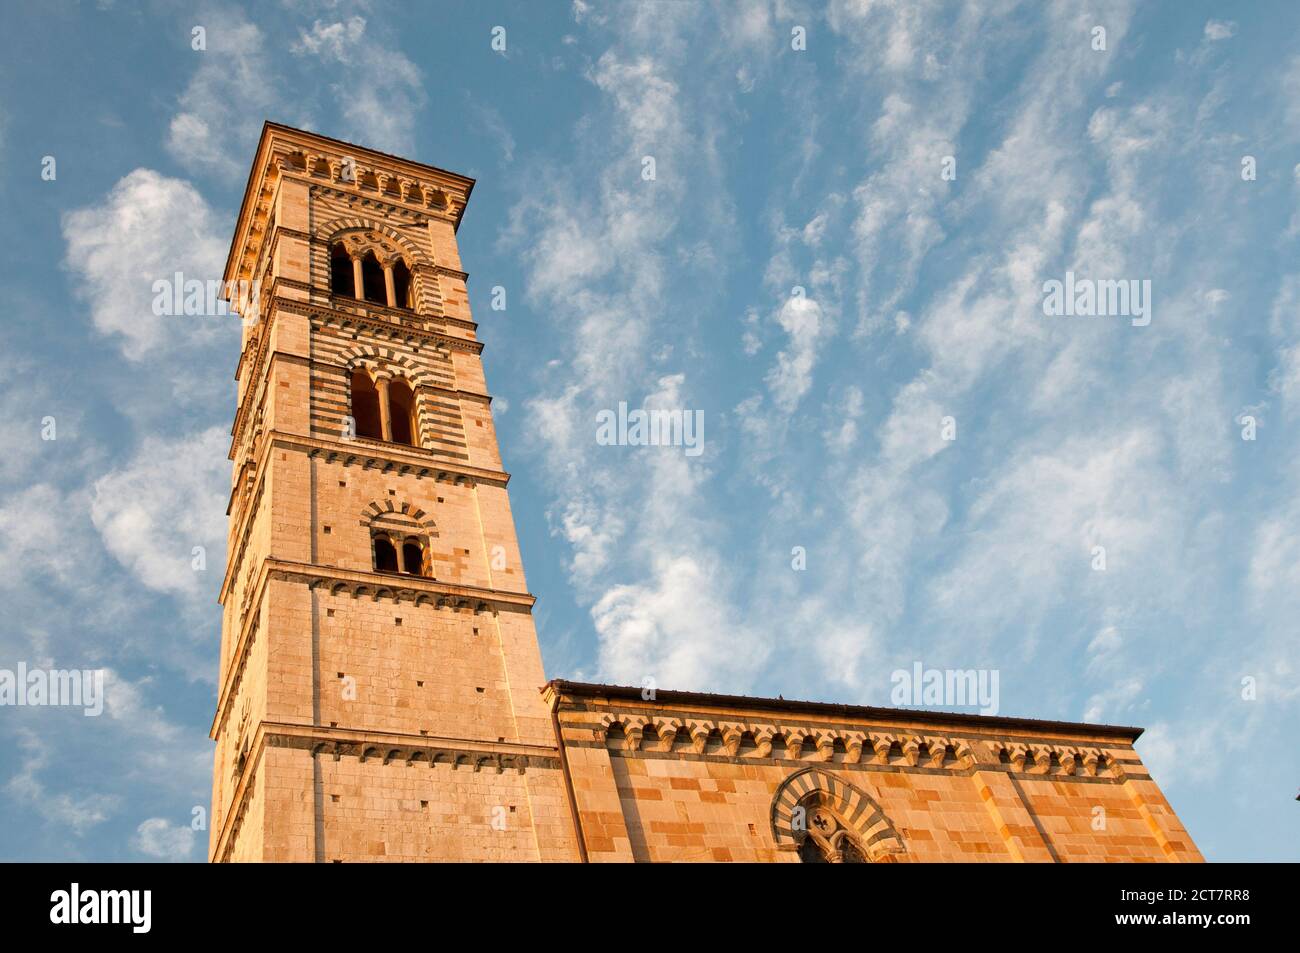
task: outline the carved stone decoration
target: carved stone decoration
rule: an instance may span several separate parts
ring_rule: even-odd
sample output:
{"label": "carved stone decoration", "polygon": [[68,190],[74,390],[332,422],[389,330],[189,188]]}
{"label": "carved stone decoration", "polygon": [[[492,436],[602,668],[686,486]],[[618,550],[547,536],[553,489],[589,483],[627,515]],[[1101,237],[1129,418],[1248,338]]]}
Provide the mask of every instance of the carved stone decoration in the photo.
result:
{"label": "carved stone decoration", "polygon": [[675,741],[679,726],[677,722],[673,721],[663,721],[654,723],[658,733],[658,750],[665,752],[671,751]]}
{"label": "carved stone decoration", "polygon": [[817,749],[820,761],[829,762],[833,759],[835,737],[831,734],[827,733],[818,737],[817,742]]}
{"label": "carved stone decoration", "polygon": [[846,754],[844,759],[846,763],[852,764],[856,764],[860,762],[862,756],[865,739],[865,735],[858,733],[849,733],[845,738]]}
{"label": "carved stone decoration", "polygon": [[723,749],[727,757],[734,758],[738,756],[743,737],[743,726],[736,723],[729,724],[725,723],[720,726],[723,743]]}
{"label": "carved stone decoration", "polygon": [[[797,851],[815,830],[827,845],[836,846],[835,835],[842,830],[847,832],[870,861],[895,860],[906,853],[904,842],[877,802],[862,788],[820,766],[809,766],[792,773],[776,791],[771,803],[770,819],[773,838],[779,850]],[[796,808],[803,808],[807,822],[802,831],[794,821]]]}
{"label": "carved stone decoration", "polygon": [[874,761],[878,764],[889,764],[889,755],[893,742],[893,736],[873,734],[869,736],[875,755]]}
{"label": "carved stone decoration", "polygon": [[940,737],[927,737],[929,765],[932,768],[942,768],[947,757],[949,743],[948,739]]}
{"label": "carved stone decoration", "polygon": [[959,766],[965,769],[970,769],[974,767],[976,762],[975,754],[970,744],[964,741],[956,741],[953,747],[957,756]]}
{"label": "carved stone decoration", "polygon": [[785,739],[786,757],[791,760],[796,760],[800,758],[804,742],[804,737],[800,734],[796,732],[788,733]]}
{"label": "carved stone decoration", "polygon": [[690,728],[690,733],[692,745],[692,751],[696,754],[704,754],[709,736],[710,737],[712,730],[710,725],[701,723],[694,723]]}

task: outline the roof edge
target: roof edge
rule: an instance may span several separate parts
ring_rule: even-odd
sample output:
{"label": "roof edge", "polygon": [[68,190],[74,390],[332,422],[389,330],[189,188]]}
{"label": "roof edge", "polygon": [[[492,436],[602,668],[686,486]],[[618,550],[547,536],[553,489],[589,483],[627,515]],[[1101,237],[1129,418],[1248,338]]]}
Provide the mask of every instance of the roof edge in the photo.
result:
{"label": "roof edge", "polygon": [[[995,716],[927,710],[854,705],[750,696],[656,689],[654,702],[721,707],[742,707],[767,711],[794,712],[798,711],[885,720],[908,720],[975,728],[1015,729],[1089,734],[1116,737],[1133,743],[1145,730],[1140,727],[1107,725],[1005,716]],[[604,696],[643,701],[642,688],[552,679],[542,689],[585,697]]]}
{"label": "roof edge", "polygon": [[[232,264],[236,253],[236,246],[243,229],[250,202],[250,195],[265,163],[264,153],[274,133],[305,136],[354,151],[360,156],[370,155],[380,162],[393,162],[420,169],[451,179],[463,186],[465,190],[466,208],[476,180],[471,177],[429,164],[384,152],[323,134],[277,122],[268,119],[264,121],[254,153],[236,219],[223,273],[224,280],[230,280]],[[457,231],[464,211],[462,207],[455,223]]]}

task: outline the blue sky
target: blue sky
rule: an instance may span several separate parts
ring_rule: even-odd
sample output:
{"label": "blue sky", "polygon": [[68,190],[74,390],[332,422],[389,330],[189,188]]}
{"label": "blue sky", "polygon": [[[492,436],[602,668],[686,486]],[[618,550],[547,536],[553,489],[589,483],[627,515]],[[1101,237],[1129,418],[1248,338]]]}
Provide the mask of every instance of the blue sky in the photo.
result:
{"label": "blue sky", "polygon": [[[102,718],[62,708],[0,708],[0,859],[202,860],[207,836],[190,829],[193,808],[208,806],[228,465],[238,331],[227,319],[153,317],[151,282],[176,272],[218,278],[259,128],[267,117],[458,171],[479,180],[459,235],[485,360],[548,676],[887,705],[896,668],[996,669],[1002,714],[1145,726],[1138,749],[1209,859],[1299,859],[1300,557],[1300,9],[1292,3],[981,2],[521,3],[271,4],[50,4],[9,14],[0,44],[1,284],[7,300],[0,425],[0,667],[105,668],[110,690]],[[596,415],[619,404],[703,411],[705,452],[597,444]],[[1043,314],[1043,283],[1066,275],[1152,282],[1152,321]],[[207,50],[190,49],[193,26],[206,28]],[[207,570],[191,568],[193,546],[206,547]],[[506,310],[490,309],[492,287],[506,289]]]}

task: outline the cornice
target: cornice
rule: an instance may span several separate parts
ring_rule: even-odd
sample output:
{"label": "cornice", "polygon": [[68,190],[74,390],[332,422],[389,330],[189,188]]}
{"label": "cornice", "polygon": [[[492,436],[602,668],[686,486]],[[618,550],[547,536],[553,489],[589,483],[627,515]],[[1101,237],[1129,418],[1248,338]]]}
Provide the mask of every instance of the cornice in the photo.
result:
{"label": "cornice", "polygon": [[[259,565],[252,598],[248,600],[249,606],[261,606],[269,582],[277,579],[305,584],[312,589],[325,588],[335,595],[345,592],[353,598],[390,599],[397,605],[406,600],[416,606],[428,605],[440,610],[471,609],[474,613],[507,611],[530,613],[537,599],[531,594],[444,582],[431,578],[356,570],[264,557]],[[241,669],[257,626],[258,612],[250,611],[242,616],[239,638],[233,649],[220,692],[209,736],[214,738],[234,696]]]}
{"label": "cornice", "polygon": [[[375,469],[380,472],[433,480],[440,483],[470,486],[481,483],[504,488],[510,483],[510,473],[458,464],[430,457],[433,451],[405,451],[400,445],[362,440],[344,441],[340,438],[328,439],[273,430],[265,431],[262,447],[255,461],[257,483],[249,495],[254,495],[266,479],[266,457],[276,448],[307,453],[309,457],[323,457],[327,463],[341,462],[345,466],[359,465],[364,469]],[[241,540],[253,515],[249,507],[242,513],[239,526],[231,538]],[[219,592],[218,602],[223,604],[232,578],[231,573],[234,561],[228,561],[226,574]],[[234,486],[226,512],[232,511],[234,496],[240,487]]]}
{"label": "cornice", "polygon": [[345,592],[353,598],[368,596],[374,603],[386,598],[397,604],[407,600],[416,606],[428,605],[438,609],[470,609],[476,613],[508,611],[530,612],[537,598],[529,593],[452,583],[426,577],[364,570],[352,570],[267,557],[265,561],[269,578],[305,583],[311,588],[324,588],[335,594]]}
{"label": "cornice", "polygon": [[[275,299],[275,309],[320,318],[326,323],[350,323],[380,332],[387,332],[388,338],[418,339],[437,342],[450,349],[478,355],[483,351],[483,342],[458,337],[439,330],[419,327],[384,317],[313,302],[279,297]],[[359,307],[369,311],[377,311],[397,319],[414,317],[418,320],[447,321],[442,315],[422,318],[416,313],[363,302],[355,302]],[[346,299],[350,304],[357,299]],[[462,326],[474,322],[463,322]]]}
{"label": "cornice", "polygon": [[[435,330],[417,328],[344,310],[276,296],[263,328],[257,337],[254,348],[256,355],[253,362],[255,377],[245,389],[232,426],[232,451],[229,458],[233,460],[233,448],[238,445],[248,411],[271,358],[277,355],[303,360],[302,356],[278,350],[270,352],[269,343],[276,315],[282,310],[311,318],[318,318],[323,326],[342,329],[348,325],[364,326],[380,342],[408,344],[414,340],[434,343],[447,349],[480,356],[484,346],[482,342],[461,338]],[[236,380],[242,374],[246,358],[242,352],[236,368]]]}
{"label": "cornice", "polygon": [[740,764],[803,765],[833,765],[838,768],[970,774],[986,770],[1003,771],[1032,779],[1125,781],[1125,764],[1135,767],[1138,780],[1147,776],[1139,760],[1121,759],[1098,745],[1081,744],[1067,739],[986,739],[962,734],[892,725],[836,727],[800,721],[755,719],[738,712],[736,719],[700,717],[689,712],[667,711],[649,715],[618,712],[591,712],[589,720],[578,720],[561,708],[562,743],[569,747],[606,748],[612,756],[723,761]]}
{"label": "cornice", "polygon": [[508,770],[524,775],[530,769],[559,770],[559,751],[553,747],[420,735],[261,721],[256,727],[248,761],[233,794],[213,851],[214,859],[227,860],[247,807],[247,795],[268,747],[311,751],[313,757],[327,755],[337,761],[344,757],[356,757],[361,764],[373,759],[385,765],[400,762],[409,768],[425,764],[432,770],[446,764],[452,772],[463,769],[476,773],[488,770],[500,775]]}
{"label": "cornice", "polygon": [[527,766],[558,768],[558,748],[550,746],[368,730],[281,723],[266,723],[268,736],[276,740],[270,746],[310,750],[316,753],[327,753],[337,760],[344,756],[356,757],[361,763],[373,758],[387,764],[399,760],[408,765],[425,762],[431,767],[446,763],[454,769],[465,766],[477,772],[488,766],[497,774],[511,768],[522,774]]}
{"label": "cornice", "polygon": [[344,199],[350,205],[379,210],[387,216],[411,221],[416,224],[424,225],[431,220],[441,220],[456,225],[457,219],[452,210],[413,204],[387,193],[374,193],[347,183],[325,181],[314,175],[296,170],[283,170],[282,177],[307,182],[312,193],[321,193]]}
{"label": "cornice", "polygon": [[323,438],[272,430],[266,433],[278,447],[306,451],[311,456],[322,456],[327,463],[342,462],[344,466],[359,465],[366,469],[376,469],[383,473],[395,473],[400,476],[414,476],[420,479],[430,478],[438,482],[470,486],[480,483],[504,487],[510,482],[510,474],[505,471],[489,469],[451,462],[437,457],[435,451],[408,447],[404,445],[362,438],[346,441],[341,438]]}
{"label": "cornice", "polygon": [[[454,229],[458,228],[474,186],[474,179],[434,166],[395,156],[362,146],[288,126],[267,121],[264,125],[245,187],[223,275],[229,281],[237,261],[243,259],[249,240],[249,231],[264,199],[269,199],[268,180],[295,172],[279,168],[277,153],[285,155],[312,152],[352,157],[358,162],[359,170],[369,167],[382,167],[386,172],[417,181],[423,193],[430,182],[454,199],[446,210]],[[358,183],[331,183],[331,187],[346,184],[355,187],[355,194],[372,198]],[[403,203],[404,207],[419,209],[422,215],[440,211],[435,207],[416,206]],[[321,185],[320,179],[306,174],[305,179]]]}
{"label": "cornice", "polygon": [[946,726],[955,730],[1027,733],[1036,736],[1055,735],[1073,739],[1095,739],[1097,743],[1131,745],[1142,733],[1142,728],[1045,720],[995,715],[984,715],[916,709],[905,709],[656,689],[653,700],[644,699],[642,688],[577,682],[555,678],[545,688],[545,692],[558,694],[576,708],[588,707],[603,710],[660,710],[671,708],[694,712],[696,717],[708,717],[711,712],[724,716],[728,711],[773,712],[783,717],[832,718],[855,724],[870,721]]}

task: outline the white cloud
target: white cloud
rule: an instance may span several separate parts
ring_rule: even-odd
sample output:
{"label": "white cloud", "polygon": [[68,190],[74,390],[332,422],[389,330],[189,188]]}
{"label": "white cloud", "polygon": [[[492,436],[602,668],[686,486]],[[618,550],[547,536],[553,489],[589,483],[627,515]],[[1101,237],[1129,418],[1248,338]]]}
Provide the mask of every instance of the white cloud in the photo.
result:
{"label": "white cloud", "polygon": [[785,413],[791,413],[811,387],[818,346],[828,329],[819,302],[803,295],[789,297],[777,313],[776,321],[788,336],[787,346],[778,354],[776,364],[769,373],[766,380],[778,409]]}
{"label": "white cloud", "polygon": [[742,351],[748,358],[755,355],[764,347],[759,333],[760,317],[757,308],[749,307],[743,320],[743,331],[741,341]]}
{"label": "white cloud", "polygon": [[[1105,597],[1114,600],[1126,591],[1150,605],[1146,587],[1161,579],[1176,575],[1178,567],[1171,543],[1180,536],[1178,511],[1160,466],[1161,440],[1150,430],[1135,429],[1067,440],[1053,449],[1025,453],[1005,461],[985,490],[968,507],[966,543],[949,569],[932,583],[933,604],[949,619],[962,621],[963,637],[997,638],[1005,628],[1011,631],[1030,629],[1068,590],[1086,606],[1089,586],[1104,586]],[[1101,573],[1092,568],[1097,545],[1105,549],[1106,569]],[[998,599],[990,601],[987,594],[997,591]]]}
{"label": "white cloud", "polygon": [[726,591],[717,566],[711,567],[690,555],[682,554],[656,560],[648,583],[612,586],[594,606],[591,614],[600,640],[602,675],[624,684],[643,685],[648,678],[659,688],[721,690],[745,685],[761,665],[765,654],[763,642],[740,624],[721,595]]}
{"label": "white cloud", "polygon": [[1300,504],[1288,503],[1283,506],[1263,512],[1254,529],[1247,579],[1250,594],[1257,610],[1265,612],[1286,611],[1300,607],[1300,530]]}
{"label": "white cloud", "polygon": [[499,111],[490,105],[474,103],[472,108],[478,118],[480,127],[496,142],[501,152],[503,162],[507,164],[513,162],[517,142]]}
{"label": "white cloud", "polygon": [[134,682],[124,677],[114,669],[105,669],[105,711],[116,727],[128,734],[154,744],[177,741],[181,736],[181,730],[167,719],[164,709],[158,705],[151,705],[146,701],[145,690],[151,685],[152,679],[147,677]]}
{"label": "white cloud", "polygon": [[0,500],[0,577],[13,579],[29,573],[45,574],[64,581],[76,578],[85,565],[68,558],[73,551],[71,541],[77,538],[80,528],[70,502],[59,490],[48,484],[35,484]]}
{"label": "white cloud", "polygon": [[1139,677],[1109,681],[1105,690],[1090,696],[1081,715],[1081,720],[1090,723],[1105,723],[1116,724],[1125,721],[1125,713],[1130,712],[1143,691],[1144,683]]}
{"label": "white cloud", "polygon": [[824,438],[830,450],[834,453],[841,454],[848,452],[857,441],[857,422],[864,412],[865,406],[864,396],[859,387],[851,385],[846,389],[843,399],[839,403],[828,406],[827,410],[831,423],[824,432]]}
{"label": "white cloud", "polygon": [[1204,29],[1204,35],[1206,39],[1213,42],[1228,39],[1235,35],[1237,31],[1237,24],[1233,21],[1223,21],[1211,19],[1206,22]]}
{"label": "white cloud", "polygon": [[311,30],[301,30],[298,42],[290,49],[296,54],[314,57],[340,79],[331,85],[347,126],[347,136],[368,147],[400,155],[410,155],[415,149],[415,130],[426,99],[420,70],[400,51],[385,45],[375,38],[364,17],[352,16],[346,20],[333,22],[314,21]]}
{"label": "white cloud", "polygon": [[133,842],[135,849],[151,857],[166,861],[183,861],[189,859],[194,848],[195,832],[191,827],[173,824],[164,818],[151,818],[142,822],[138,827]]}
{"label": "white cloud", "polygon": [[1300,54],[1292,57],[1283,71],[1279,84],[1279,90],[1289,135],[1294,136],[1300,135]]}
{"label": "white cloud", "polygon": [[122,336],[121,347],[127,357],[136,360],[165,342],[171,330],[203,320],[195,317],[154,315],[154,281],[172,282],[175,272],[182,272],[186,280],[220,281],[224,265],[226,242],[219,238],[211,209],[190,183],[140,167],[119,180],[101,203],[72,211],[62,217],[62,231],[67,250],[64,264],[76,278],[76,293],[89,304],[94,325],[102,333]]}
{"label": "white cloud", "polygon": [[26,728],[17,728],[18,747],[24,752],[21,768],[6,783],[6,792],[49,823],[67,829],[77,838],[109,818],[119,803],[120,798],[97,793],[77,797],[65,792],[51,792],[38,776],[49,765],[49,748],[34,732]]}
{"label": "white cloud", "polygon": [[[223,428],[217,427],[176,439],[148,437],[130,462],[95,481],[90,514],[107,550],[151,590],[194,596],[203,591],[204,577],[221,573],[222,549],[225,537],[225,506],[229,488],[229,466],[226,456],[228,437]],[[197,546],[205,547],[207,568],[203,574],[192,568],[192,549]]]}
{"label": "white cloud", "polygon": [[165,147],[179,161],[192,171],[213,173],[233,182],[241,180],[264,118],[275,111],[275,77],[272,60],[267,53],[260,30],[235,9],[209,10],[202,16],[208,49],[192,52],[200,64],[179,101],[179,110],[169,124]]}
{"label": "white cloud", "polygon": [[[665,319],[695,268],[712,275],[720,244],[710,238],[728,233],[729,209],[713,206],[718,169],[710,134],[696,109],[701,86],[684,87],[677,81],[682,30],[699,25],[685,8],[659,7],[651,14],[638,8],[609,25],[618,35],[585,74],[600,94],[598,110],[582,118],[577,161],[537,176],[545,188],[526,194],[514,209],[505,242],[522,246],[530,294],[549,304],[564,350],[552,385],[527,404],[550,477],[560,496],[551,510],[552,525],[571,547],[570,576],[581,598],[589,601],[598,639],[598,677],[637,684],[650,677],[661,687],[741,687],[752,674],[757,650],[740,658],[733,650],[740,624],[728,598],[728,583],[700,494],[709,476],[707,457],[686,458],[680,448],[596,447],[595,414],[625,400],[631,407],[695,409],[684,374],[672,366],[690,346],[681,330],[665,332]],[[681,221],[698,214],[705,227],[688,245]],[[719,81],[732,90],[735,63],[717,65]],[[655,157],[655,180],[641,178],[645,155]],[[704,206],[687,202],[690,193],[704,197]],[[584,8],[575,6],[575,16],[588,21]]]}
{"label": "white cloud", "polygon": [[810,246],[820,245],[825,234],[829,215],[826,211],[821,211],[805,225],[802,234],[803,241]]}
{"label": "white cloud", "polygon": [[587,585],[600,573],[609,567],[625,527],[622,520],[608,515],[589,495],[577,494],[566,506],[561,517],[561,533],[572,549],[571,571],[574,581],[581,586]]}

